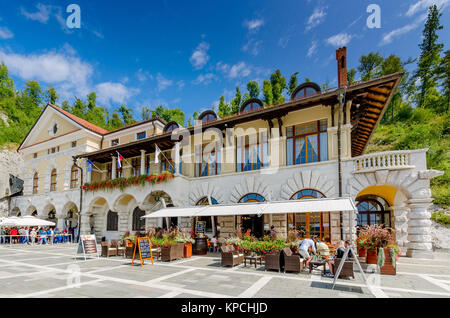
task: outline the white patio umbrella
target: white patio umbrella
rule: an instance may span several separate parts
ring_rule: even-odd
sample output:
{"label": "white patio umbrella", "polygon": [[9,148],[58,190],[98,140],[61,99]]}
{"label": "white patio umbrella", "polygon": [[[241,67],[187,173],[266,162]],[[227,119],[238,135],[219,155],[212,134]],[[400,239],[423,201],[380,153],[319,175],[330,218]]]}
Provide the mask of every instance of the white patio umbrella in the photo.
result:
{"label": "white patio umbrella", "polygon": [[31,216],[23,216],[25,217],[21,217],[16,220],[16,226],[55,226],[55,223],[53,222],[41,219]]}
{"label": "white patio umbrella", "polygon": [[13,216],[12,217],[4,218],[0,221],[0,226],[17,226],[17,221],[19,218],[20,217]]}

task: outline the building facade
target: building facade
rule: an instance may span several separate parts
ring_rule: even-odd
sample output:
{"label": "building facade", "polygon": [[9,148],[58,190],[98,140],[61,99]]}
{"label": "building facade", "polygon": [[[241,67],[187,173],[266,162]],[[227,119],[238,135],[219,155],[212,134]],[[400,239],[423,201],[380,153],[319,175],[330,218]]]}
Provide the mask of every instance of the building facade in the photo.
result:
{"label": "building facade", "polygon": [[[401,251],[412,257],[431,257],[431,223],[428,208],[431,204],[430,179],[442,173],[426,168],[426,149],[363,154],[371,135],[376,128],[400,81],[402,74],[394,74],[368,81],[347,85],[346,62],[346,47],[336,51],[339,88],[322,91],[315,83],[304,83],[293,92],[290,100],[282,104],[266,106],[258,98],[244,101],[238,114],[221,119],[211,110],[203,112],[193,126],[185,128],[176,123],[154,118],[109,132],[95,126],[49,104],[18,150],[24,154],[27,168],[24,195],[13,199],[11,213],[32,214],[57,221],[59,227],[75,225],[80,215],[82,233],[95,233],[99,238],[116,239],[126,232],[175,225],[190,231],[198,220],[188,217],[154,219],[140,218],[163,207],[272,201],[349,197],[356,201],[359,213],[321,212],[301,214],[288,214],[205,217],[206,231],[224,236],[232,235],[236,229],[249,230],[256,236],[262,236],[273,225],[278,234],[285,237],[290,230],[298,230],[306,237],[316,235],[333,243],[343,239],[353,239],[358,226],[383,224],[394,229]],[[80,191],[80,171],[77,166],[83,169],[83,187]],[[81,213],[79,208],[81,191],[83,195]],[[166,179],[161,177],[169,174],[175,177]]]}

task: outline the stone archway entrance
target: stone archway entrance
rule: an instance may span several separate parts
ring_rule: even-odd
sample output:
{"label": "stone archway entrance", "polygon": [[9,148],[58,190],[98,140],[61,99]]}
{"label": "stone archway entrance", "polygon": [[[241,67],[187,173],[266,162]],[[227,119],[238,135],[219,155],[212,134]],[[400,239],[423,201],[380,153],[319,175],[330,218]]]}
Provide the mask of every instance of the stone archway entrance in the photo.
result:
{"label": "stone archway entrance", "polygon": [[[154,212],[164,207],[174,207],[173,202],[170,196],[166,192],[162,191],[153,191],[144,199],[143,206],[146,211]],[[167,218],[151,218],[147,219],[147,225],[152,228],[162,228],[166,229],[172,225],[181,227],[181,228],[185,227],[185,223],[190,223],[189,220],[180,220],[185,218],[171,217]]]}

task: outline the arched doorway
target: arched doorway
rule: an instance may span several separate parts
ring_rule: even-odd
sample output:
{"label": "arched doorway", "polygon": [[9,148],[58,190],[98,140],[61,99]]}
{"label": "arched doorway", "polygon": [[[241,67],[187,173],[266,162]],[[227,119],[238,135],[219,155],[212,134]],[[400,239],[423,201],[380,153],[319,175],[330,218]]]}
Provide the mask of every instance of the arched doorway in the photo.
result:
{"label": "arched doorway", "polygon": [[[242,232],[245,233],[249,230],[252,235],[258,238],[262,237],[264,233],[264,220],[263,216],[253,215],[244,215],[237,217],[241,220],[238,220],[240,224]],[[265,198],[259,194],[255,193],[250,193],[243,196],[238,202],[239,203],[263,202],[265,201]]]}
{"label": "arched doorway", "polygon": [[[192,224],[195,231],[197,222],[205,222],[205,234],[212,235],[217,234],[217,216],[204,216],[200,217],[195,217],[195,222]],[[198,205],[209,205],[209,202],[208,197],[203,197],[195,204]],[[218,204],[217,200],[215,198],[211,197],[211,204],[214,205]]]}
{"label": "arched doorway", "polygon": [[[288,214],[288,230],[297,230],[301,237],[311,238],[309,237],[315,236],[319,237],[325,240],[330,239],[330,212],[310,212],[308,213],[300,213]],[[290,199],[293,200],[312,199],[325,198],[324,194],[316,190],[312,189],[302,189],[294,194]]]}
{"label": "arched doorway", "polygon": [[358,211],[357,220],[357,226],[358,228],[366,226],[377,225],[383,225],[386,227],[391,227],[391,218],[390,214],[389,205],[387,201],[380,196],[372,195],[365,195],[357,198],[357,207]]}
{"label": "arched doorway", "polygon": [[[144,200],[143,205],[149,207],[144,210],[156,211],[164,207],[164,205],[167,207],[172,207],[174,206],[171,198],[166,192],[162,191],[152,191]],[[178,226],[178,217],[169,217],[165,218],[159,218],[155,220],[149,218],[148,220],[150,227],[161,228],[167,229],[169,224],[169,226]]]}
{"label": "arched doorway", "polygon": [[132,221],[132,231],[145,231],[145,219],[143,219],[141,218],[145,215],[145,211],[142,210],[138,207],[137,207],[133,210]]}

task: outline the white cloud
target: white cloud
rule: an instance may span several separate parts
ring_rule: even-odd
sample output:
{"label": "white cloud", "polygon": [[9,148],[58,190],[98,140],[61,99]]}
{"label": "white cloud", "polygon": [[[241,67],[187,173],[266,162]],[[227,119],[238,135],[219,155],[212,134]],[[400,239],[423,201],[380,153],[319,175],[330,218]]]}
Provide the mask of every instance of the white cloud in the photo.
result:
{"label": "white cloud", "polygon": [[308,31],[322,23],[324,21],[327,14],[328,13],[324,10],[328,9],[326,7],[320,8],[322,7],[316,7],[311,15],[310,15],[306,24],[306,29],[304,30]]}
{"label": "white cloud", "polygon": [[230,67],[228,75],[228,77],[232,79],[238,77],[246,77],[250,75],[251,71],[249,66],[247,66],[245,62],[240,62]]}
{"label": "white cloud", "polygon": [[44,5],[40,3],[39,2],[36,6],[36,7],[38,11],[32,13],[27,11],[24,7],[21,6],[20,11],[21,9],[21,14],[25,16],[28,19],[38,21],[42,23],[47,23],[50,17],[52,9],[52,5]]}
{"label": "white cloud", "polygon": [[158,84],[158,88],[157,86],[158,91],[161,91],[165,89],[173,84],[173,81],[165,78],[161,73],[158,73],[156,77],[157,82]]}
{"label": "white cloud", "polygon": [[208,73],[206,74],[200,74],[193,82],[193,84],[202,84],[207,85],[211,83],[212,81],[216,79],[216,76],[212,73]]}
{"label": "white cloud", "polygon": [[178,89],[182,89],[185,85],[185,84],[184,80],[179,80],[176,84],[178,88]]}
{"label": "white cloud", "polygon": [[107,82],[97,84],[95,88],[97,95],[98,101],[101,103],[107,104],[109,105],[113,103],[117,103],[122,104],[126,102],[128,98],[139,93],[138,89],[131,88],[127,88],[126,86],[121,83]]}
{"label": "white cloud", "polygon": [[278,42],[278,45],[283,48],[286,48],[288,43],[290,39],[290,36],[284,36],[286,37],[281,37]]}
{"label": "white cloud", "polygon": [[450,4],[450,0],[420,0],[415,3],[410,5],[410,6],[407,12],[406,11],[406,16],[411,16],[415,14],[420,11],[427,10],[430,6],[435,5],[439,8],[443,8]]}
{"label": "white cloud", "polygon": [[339,47],[347,45],[349,43],[353,36],[349,34],[345,33],[339,33],[326,39],[326,42],[331,45],[336,47],[340,46]]}
{"label": "white cloud", "polygon": [[144,71],[141,67],[136,73],[136,75],[139,81],[143,82],[149,79],[153,79],[153,77],[148,71]]}
{"label": "white cloud", "polygon": [[261,26],[263,26],[265,22],[264,21],[263,19],[253,19],[251,20],[245,20],[244,22],[244,26],[251,32],[257,32]]}
{"label": "white cloud", "polygon": [[209,59],[207,52],[210,46],[207,42],[201,42],[194,51],[189,60],[196,70],[197,69],[201,69],[205,66]]}
{"label": "white cloud", "polygon": [[15,35],[6,27],[0,27],[0,39],[9,39],[13,37]]}
{"label": "white cloud", "polygon": [[316,53],[318,45],[318,42],[314,40],[311,43],[311,45],[308,51],[307,56],[307,57],[311,58],[314,54],[315,53]]}
{"label": "white cloud", "polygon": [[[67,48],[63,47],[62,53],[52,52],[37,54],[22,55],[4,51],[0,49],[0,60],[4,61],[11,73],[25,80],[36,80],[44,82],[48,84],[59,85],[61,91],[60,93],[62,97],[67,93],[69,97],[73,97],[73,92],[84,95],[87,91],[87,81],[93,73],[93,67],[88,63],[84,62],[77,57],[67,53]],[[67,92],[72,91],[72,96]]]}
{"label": "white cloud", "polygon": [[259,54],[260,48],[263,42],[262,40],[256,41],[258,40],[250,39],[242,48],[244,52],[247,52],[254,56],[256,56]]}
{"label": "white cloud", "polygon": [[393,39],[407,33],[416,28],[426,19],[427,15],[428,14],[422,14],[419,19],[417,19],[412,23],[404,26],[400,28],[394,30],[388,33],[385,33],[381,42],[380,41],[380,45],[385,45],[390,43],[394,40]]}

